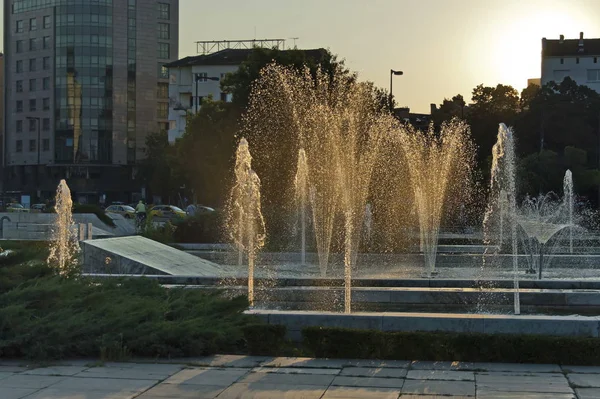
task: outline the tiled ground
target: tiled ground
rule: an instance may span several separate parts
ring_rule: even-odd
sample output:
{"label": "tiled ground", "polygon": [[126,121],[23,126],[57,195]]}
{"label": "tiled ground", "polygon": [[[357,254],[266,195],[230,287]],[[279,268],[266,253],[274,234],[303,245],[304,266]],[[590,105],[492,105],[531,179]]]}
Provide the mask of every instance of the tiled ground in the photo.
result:
{"label": "tiled ground", "polygon": [[409,398],[422,399],[431,398],[540,399],[544,398],[563,399],[600,399],[600,367],[516,364],[387,361],[231,356],[214,356],[192,360],[187,359],[179,363],[123,363],[91,364],[84,361],[65,362],[47,367],[33,368],[19,362],[0,362],[0,399],[99,399],[220,398],[361,398]]}

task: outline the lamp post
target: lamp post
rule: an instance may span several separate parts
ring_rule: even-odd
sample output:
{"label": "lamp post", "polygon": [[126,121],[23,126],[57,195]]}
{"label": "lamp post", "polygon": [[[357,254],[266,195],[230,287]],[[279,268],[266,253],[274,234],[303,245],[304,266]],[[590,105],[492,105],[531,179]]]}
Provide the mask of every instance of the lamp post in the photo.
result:
{"label": "lamp post", "polygon": [[198,92],[198,83],[200,80],[205,81],[210,80],[214,81],[218,81],[221,79],[217,77],[213,77],[201,76],[200,74],[196,73],[195,75],[194,73],[195,81],[195,98],[196,102],[195,107],[195,112],[197,115],[198,111],[198,105],[199,101]]}
{"label": "lamp post", "polygon": [[39,192],[39,178],[40,156],[40,148],[41,142],[40,144],[41,128],[40,124],[41,122],[41,118],[39,117],[35,117],[27,116],[26,119],[29,120],[34,120],[36,121],[37,129],[37,155],[36,176],[36,186],[38,190],[38,194]]}
{"label": "lamp post", "polygon": [[395,71],[397,70],[390,69],[390,88],[389,101],[390,111],[393,111],[393,77],[394,75],[399,76],[403,75],[403,71]]}

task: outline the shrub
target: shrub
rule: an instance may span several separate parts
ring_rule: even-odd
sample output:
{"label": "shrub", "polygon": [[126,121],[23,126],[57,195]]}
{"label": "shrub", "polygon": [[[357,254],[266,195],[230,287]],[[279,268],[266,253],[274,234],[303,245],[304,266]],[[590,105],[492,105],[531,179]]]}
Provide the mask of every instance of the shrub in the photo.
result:
{"label": "shrub", "polygon": [[285,338],[287,330],[286,326],[280,325],[256,324],[252,324],[244,327],[243,332],[247,347],[250,355],[277,356],[281,354],[289,344],[288,340]]}
{"label": "shrub", "polygon": [[189,217],[175,222],[176,229],[174,236],[175,242],[182,243],[217,243],[222,241],[223,237],[223,215],[221,211],[206,213],[200,213],[192,217]]}
{"label": "shrub", "polygon": [[173,243],[175,239],[174,235],[177,229],[171,222],[167,222],[161,225],[155,225],[151,220],[151,218],[148,218],[142,233],[142,236],[155,241],[160,242],[164,244],[168,244]]}
{"label": "shrub", "polygon": [[105,224],[111,227],[116,227],[112,219],[106,214],[104,210],[97,205],[89,204],[73,204],[73,213],[78,214],[89,213],[94,214]]}

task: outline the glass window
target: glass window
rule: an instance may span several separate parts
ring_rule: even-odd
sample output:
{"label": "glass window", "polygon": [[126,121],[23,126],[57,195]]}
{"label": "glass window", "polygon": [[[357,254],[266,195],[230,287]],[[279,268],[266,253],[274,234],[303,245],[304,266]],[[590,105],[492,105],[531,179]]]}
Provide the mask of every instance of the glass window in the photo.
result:
{"label": "glass window", "polygon": [[587,81],[590,82],[600,82],[600,69],[590,69],[592,70],[587,70]]}
{"label": "glass window", "polygon": [[170,47],[169,43],[158,43],[158,55],[157,53],[158,58],[162,59],[166,59],[170,58]]}
{"label": "glass window", "polygon": [[21,120],[17,120],[16,123],[16,132],[18,133],[22,133],[23,129],[23,121]]}
{"label": "glass window", "polygon": [[50,65],[50,57],[44,57],[43,60],[43,69],[45,70],[49,70],[51,68]]}
{"label": "glass window", "polygon": [[45,132],[46,131],[50,130],[50,119],[48,118],[43,118],[43,124],[42,128]]}
{"label": "glass window", "polygon": [[168,79],[169,77],[169,72],[168,68],[161,64],[159,64],[158,67],[158,78],[161,79]]}
{"label": "glass window", "polygon": [[23,52],[23,40],[17,40],[16,43],[16,53],[20,53]]}
{"label": "glass window", "polygon": [[36,59],[34,58],[30,59],[29,60],[29,71],[31,72],[36,71]]}
{"label": "glass window", "polygon": [[29,51],[35,51],[36,49],[36,40],[35,38],[31,38],[30,40],[29,38]]}
{"label": "glass window", "polygon": [[23,61],[21,60],[17,60],[16,63],[16,72],[18,73],[22,73],[23,71]]}
{"label": "glass window", "polygon": [[157,88],[157,98],[162,99],[166,99],[168,98],[169,88],[169,84],[167,83],[158,83]]}
{"label": "glass window", "polygon": [[29,131],[31,132],[35,132],[37,130],[36,121],[38,120],[34,119],[28,119],[29,123]]}
{"label": "glass window", "polygon": [[37,89],[37,83],[36,79],[30,79],[29,82],[29,91],[36,91]]}
{"label": "glass window", "polygon": [[37,29],[37,22],[36,18],[30,18],[29,23],[29,30],[32,31],[36,31]]}
{"label": "glass window", "polygon": [[37,110],[37,106],[36,99],[30,99],[29,102],[29,111],[32,112],[36,111]]}
{"label": "glass window", "polygon": [[157,115],[158,119],[168,119],[168,103],[158,103],[157,111]]}
{"label": "glass window", "polygon": [[32,152],[36,151],[36,140],[34,139],[30,139],[29,142],[29,151]]}
{"label": "glass window", "polygon": [[24,31],[24,27],[23,20],[17,20],[16,23],[16,33],[22,33]]}
{"label": "glass window", "polygon": [[42,150],[45,151],[49,151],[50,143],[49,139],[45,138],[47,139],[43,139],[43,146]]}
{"label": "glass window", "polygon": [[44,16],[43,19],[43,25],[44,29],[49,29],[51,26],[51,17],[49,16]]}
{"label": "glass window", "polygon": [[170,20],[170,4],[166,3],[158,3],[158,19]]}
{"label": "glass window", "polygon": [[17,80],[16,83],[16,92],[19,93],[23,92],[23,81],[21,80]]}
{"label": "glass window", "polygon": [[158,23],[158,39],[169,40],[170,40],[170,24],[168,23]]}
{"label": "glass window", "polygon": [[49,49],[50,47],[50,36],[44,36],[43,39],[43,49]]}
{"label": "glass window", "polygon": [[43,110],[46,111],[50,110],[50,98],[43,98]]}
{"label": "glass window", "polygon": [[22,140],[16,140],[16,152],[22,152],[23,147],[22,142]]}
{"label": "glass window", "polygon": [[23,101],[21,100],[17,100],[16,103],[16,112],[19,113],[23,112]]}
{"label": "glass window", "polygon": [[43,90],[49,90],[50,88],[50,78],[48,77],[44,77],[43,80]]}

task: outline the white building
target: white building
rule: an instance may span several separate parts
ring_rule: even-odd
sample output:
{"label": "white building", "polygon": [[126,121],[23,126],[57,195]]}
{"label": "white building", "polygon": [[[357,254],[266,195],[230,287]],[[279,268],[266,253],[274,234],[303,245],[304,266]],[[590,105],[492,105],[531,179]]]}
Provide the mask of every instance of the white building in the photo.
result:
{"label": "white building", "polygon": [[565,77],[569,77],[575,81],[578,85],[585,85],[600,93],[600,39],[584,39],[581,31],[579,39],[569,39],[565,40],[563,35],[557,40],[542,39],[542,57],[541,80],[542,85],[552,81],[559,83],[563,81]]}
{"label": "white building", "polygon": [[173,143],[184,134],[186,126],[186,117],[188,113],[195,113],[200,109],[203,99],[211,97],[215,100],[231,101],[231,96],[221,91],[221,81],[227,73],[235,72],[242,62],[246,60],[252,49],[225,49],[211,54],[186,57],[166,65],[169,69],[169,128],[168,132],[169,142]]}

